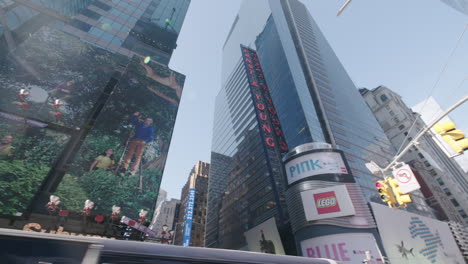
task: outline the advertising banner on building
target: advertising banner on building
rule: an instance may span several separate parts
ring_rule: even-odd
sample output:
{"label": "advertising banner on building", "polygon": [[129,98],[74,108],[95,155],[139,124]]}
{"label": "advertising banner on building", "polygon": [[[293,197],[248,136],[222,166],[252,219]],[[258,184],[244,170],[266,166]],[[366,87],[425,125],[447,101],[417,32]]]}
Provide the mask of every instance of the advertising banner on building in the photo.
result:
{"label": "advertising banner on building", "polygon": [[271,97],[269,91],[256,51],[242,45],[241,44],[241,49],[247,76],[253,101],[255,105],[257,119],[266,145],[271,148],[277,147],[282,152],[288,152],[288,147],[286,143],[279,119]]}
{"label": "advertising banner on building", "polygon": [[182,245],[188,247],[186,246],[190,246],[191,236],[192,227],[194,210],[196,191],[197,190],[193,188],[189,189],[189,190],[187,203],[185,215],[185,221],[184,225]]}
{"label": "advertising banner on building", "polygon": [[392,209],[380,204],[371,203],[371,207],[373,211],[386,253],[391,263],[399,263],[404,264],[408,263],[429,264],[460,264],[465,262],[458,248],[447,223],[405,211]]}
{"label": "advertising banner on building", "polygon": [[283,255],[285,254],[284,250],[277,227],[276,223],[275,218],[270,218],[270,219],[244,233],[246,240],[248,245],[249,251],[265,253]]}
{"label": "advertising banner on building", "polygon": [[[300,243],[303,256],[313,258],[323,258],[332,259],[343,263],[350,264],[366,263],[371,264],[384,264],[382,256],[373,235],[369,233],[347,233],[345,234],[339,234],[317,237],[305,240]],[[369,261],[363,262],[366,258],[366,253],[371,256]]]}
{"label": "advertising banner on building", "polygon": [[288,184],[291,184],[302,179],[313,176],[325,174],[348,174],[348,171],[346,167],[342,157],[340,153],[336,152],[315,152],[300,156],[286,162],[285,167],[287,176]]}
{"label": "advertising banner on building", "polygon": [[306,220],[311,221],[321,219],[353,215],[355,214],[355,210],[348,192],[345,185],[339,185],[337,186],[305,191],[301,193],[302,200],[306,217]]}
{"label": "advertising banner on building", "polygon": [[[155,204],[171,138],[185,77],[165,67],[140,57],[128,57],[107,51],[51,27],[43,26],[22,43],[8,56],[0,60],[0,137],[2,141],[0,148],[0,199],[3,203],[0,209],[2,215],[20,215],[27,210],[35,194],[45,179],[51,187],[47,192],[52,193],[55,198],[39,206],[50,219],[50,223],[40,223],[44,226],[61,224],[66,231],[77,227],[83,233],[103,234],[101,226],[118,221],[120,213],[144,223],[150,220],[139,216],[140,209],[151,210]],[[119,207],[119,213],[113,212],[113,207]],[[115,80],[115,85],[109,86],[110,80]],[[7,193],[15,190],[14,195]]]}

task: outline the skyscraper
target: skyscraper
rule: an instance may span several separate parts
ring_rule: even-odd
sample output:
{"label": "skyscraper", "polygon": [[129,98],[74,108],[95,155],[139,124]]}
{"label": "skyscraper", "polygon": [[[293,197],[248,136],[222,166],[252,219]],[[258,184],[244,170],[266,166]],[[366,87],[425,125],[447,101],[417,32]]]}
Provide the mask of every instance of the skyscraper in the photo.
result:
{"label": "skyscraper", "polygon": [[[178,245],[182,245],[186,236],[190,237],[189,246],[204,247],[205,243],[205,228],[207,208],[207,198],[208,178],[210,167],[209,163],[198,161],[190,173],[187,181],[182,190],[181,197],[181,205],[179,211],[179,218],[177,224],[174,244]],[[189,198],[191,189],[194,190],[195,199],[194,200],[193,209],[188,215],[187,209],[190,198]],[[188,219],[191,221],[191,228],[186,228]],[[190,234],[186,234],[187,230],[188,230]]]}
{"label": "skyscraper", "polygon": [[[230,172],[215,170],[210,174],[209,197],[209,211],[207,227],[207,246],[235,248],[244,248],[242,232],[252,228],[271,217],[275,217],[281,230],[288,219],[282,196],[285,187],[283,169],[280,161],[270,159],[262,153],[260,135],[250,135],[260,128],[254,113],[253,100],[249,97],[248,80],[240,62],[239,44],[256,49],[270,93],[283,129],[285,141],[290,149],[308,142],[324,142],[329,143],[344,151],[350,167],[367,201],[378,200],[374,185],[378,178],[370,173],[364,164],[372,160],[383,166],[389,163],[393,155],[393,151],[387,138],[318,27],[303,4],[297,0],[265,1],[244,1],[230,31],[223,48],[222,89],[216,99],[215,117],[212,150],[212,157],[223,155],[230,159],[223,159],[231,165]],[[222,222],[223,208],[230,197],[237,203],[238,215],[243,223],[231,225]],[[237,153],[242,153],[241,142],[250,139],[249,150],[257,149],[257,154],[249,161],[235,162]],[[412,208],[430,214],[431,210],[425,203],[422,197],[415,196]],[[362,208],[367,223],[364,228],[376,228],[368,209]],[[212,169],[222,165],[212,158]],[[242,216],[241,211],[249,212],[249,222]],[[257,199],[247,199],[242,193]],[[284,216],[284,222],[280,221],[280,215]],[[267,183],[268,176],[274,180]],[[252,206],[260,208],[254,212]],[[246,159],[246,154],[241,154],[242,158]],[[224,237],[228,233],[236,235]],[[264,179],[260,175],[269,175]],[[226,197],[222,201],[218,197]]]}
{"label": "skyscraper", "polygon": [[468,15],[468,1],[464,0],[441,0],[441,1],[450,6],[456,10],[466,15]]}
{"label": "skyscraper", "polygon": [[[450,220],[465,223],[468,217],[466,212],[468,200],[467,191],[466,187],[468,183],[464,179],[464,173],[455,161],[449,159],[441,149],[435,142],[432,136],[424,136],[419,140],[419,144],[411,149],[403,156],[401,161],[414,163],[415,168],[425,181],[430,190],[431,195],[429,197],[428,203],[441,212],[446,215],[444,220]],[[400,95],[384,86],[380,86],[371,90],[364,88],[360,89],[361,94],[373,112],[393,146],[396,150],[400,150],[408,144],[425,126],[424,122],[421,118],[419,114],[413,112],[413,110],[404,104]]]}

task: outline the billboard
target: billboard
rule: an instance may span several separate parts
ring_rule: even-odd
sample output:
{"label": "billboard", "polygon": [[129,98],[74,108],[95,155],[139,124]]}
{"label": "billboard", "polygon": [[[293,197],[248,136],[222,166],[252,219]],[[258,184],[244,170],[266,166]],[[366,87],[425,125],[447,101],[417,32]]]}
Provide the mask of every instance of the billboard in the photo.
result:
{"label": "billboard", "polygon": [[259,123],[261,133],[263,137],[265,145],[271,148],[277,147],[282,152],[286,152],[289,150],[285,140],[280,121],[273,103],[256,51],[242,45],[241,48],[245,68],[249,83],[252,98],[255,106],[256,116]]}
{"label": "billboard", "polygon": [[185,215],[185,221],[183,233],[183,241],[182,245],[188,247],[186,246],[190,246],[191,234],[192,229],[193,217],[195,202],[196,189],[193,188],[189,189],[187,204]]}
{"label": "billboard", "polygon": [[334,187],[322,188],[313,190],[309,190],[301,192],[301,196],[307,221],[311,221],[321,219],[353,215],[355,214],[355,210],[348,192],[345,185],[339,185]]}
{"label": "billboard", "polygon": [[[384,264],[383,259],[374,237],[371,233],[347,233],[345,234],[337,234],[318,237],[313,238],[301,241],[300,243],[303,256],[313,258],[325,258],[334,260],[349,264],[363,263],[374,264]],[[370,259],[366,262],[362,261],[367,258],[366,251],[370,254]]]}
{"label": "billboard", "polygon": [[[31,177],[37,177],[34,187],[16,188],[15,191],[31,199],[44,178],[54,170],[62,174],[56,180],[50,193],[59,198],[59,203],[51,202],[48,206],[44,201],[43,212],[52,219],[50,224],[59,222],[65,230],[80,226],[80,233],[91,233],[100,235],[100,225],[116,222],[120,214],[112,211],[112,207],[120,207],[121,213],[144,224],[150,220],[139,216],[140,209],[150,210],[154,208],[165,163],[185,78],[182,74],[173,71],[166,67],[138,57],[130,58],[95,47],[59,30],[44,26],[28,38],[9,56],[0,62],[0,111],[6,114],[32,120],[15,126],[13,120],[4,123],[1,115],[0,137],[12,146],[1,149],[14,149],[13,155],[5,154],[8,158],[1,161],[18,164],[14,173],[0,171],[0,181],[19,179],[29,182]],[[32,202],[25,198],[20,202],[21,208],[4,204],[3,209],[8,215],[17,215]],[[46,124],[43,128],[30,130],[24,126],[33,126],[32,121]],[[112,77],[119,79],[111,91],[106,85]],[[22,176],[21,171],[35,168],[39,173]],[[11,187],[0,184],[0,192],[4,193]],[[75,142],[74,149],[67,145],[67,140]],[[62,167],[57,167],[56,159],[62,159]],[[10,135],[18,135],[11,142]],[[117,78],[115,74],[118,69],[121,74]]]}
{"label": "billboard", "polygon": [[285,255],[285,253],[278,230],[276,224],[275,218],[271,218],[259,225],[245,232],[244,235],[246,239],[248,245],[249,251],[265,253],[274,254]]}
{"label": "billboard", "polygon": [[285,167],[288,183],[290,184],[308,177],[325,174],[349,174],[341,155],[339,152],[312,152],[314,153],[309,153],[290,160],[285,163]]}
{"label": "billboard", "polygon": [[372,208],[383,243],[384,248],[391,263],[408,263],[431,264],[441,263],[448,264],[461,264],[465,262],[458,248],[447,223],[401,210],[395,210],[379,204],[371,203]]}
{"label": "billboard", "polygon": [[11,215],[20,216],[26,209],[38,188],[61,153],[63,146],[68,143],[70,136],[62,132],[51,129],[46,123],[35,121],[16,115],[0,112],[0,215]]}

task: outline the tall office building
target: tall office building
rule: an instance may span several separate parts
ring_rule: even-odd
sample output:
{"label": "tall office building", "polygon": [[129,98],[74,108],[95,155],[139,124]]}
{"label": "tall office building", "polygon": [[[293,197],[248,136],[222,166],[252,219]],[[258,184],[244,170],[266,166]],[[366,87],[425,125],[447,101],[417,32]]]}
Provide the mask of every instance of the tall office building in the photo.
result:
{"label": "tall office building", "polygon": [[[174,244],[178,245],[182,245],[185,238],[190,237],[189,246],[201,247],[205,247],[205,229],[207,209],[207,201],[208,179],[210,168],[210,164],[202,161],[198,161],[191,171],[187,181],[182,190],[180,207],[179,212]],[[195,196],[193,202],[190,198],[191,194]],[[186,226],[188,221],[190,221],[190,228]],[[192,202],[192,205],[187,205]]]}
{"label": "tall office building", "polygon": [[468,1],[466,0],[441,0],[441,1],[450,6],[456,10],[466,15],[468,15]]}
{"label": "tall office building", "polygon": [[[467,213],[468,208],[467,183],[463,172],[456,162],[448,158],[447,156],[435,142],[432,136],[425,135],[419,141],[419,145],[412,148],[403,156],[402,161],[407,162],[411,161],[430,191],[430,195],[426,197],[430,205],[440,212],[443,220],[449,220],[465,223],[468,219]],[[400,150],[408,144],[426,125],[420,116],[407,106],[403,102],[400,95],[384,86],[380,86],[370,90],[364,88],[360,89],[361,94],[374,114],[395,149]],[[461,178],[462,182],[456,180]]]}
{"label": "tall office building", "polygon": [[166,225],[168,228],[168,230],[175,230],[176,222],[176,215],[178,210],[180,206],[180,200],[172,198],[169,200],[163,201],[160,205],[155,211],[155,215],[152,223],[149,228],[155,231],[160,235],[163,230],[163,226]]}
{"label": "tall office building", "polygon": [[[243,233],[271,217],[275,217],[283,240],[285,233],[280,231],[288,221],[283,194],[285,187],[283,170],[280,161],[268,158],[264,153],[260,136],[260,124],[256,117],[245,70],[241,59],[240,44],[256,49],[268,88],[283,130],[285,140],[290,149],[307,142],[324,142],[333,144],[344,152],[352,172],[367,201],[380,201],[373,183],[379,179],[367,170],[365,163],[372,160],[383,166],[389,163],[393,155],[390,143],[318,27],[303,4],[296,0],[264,1],[244,1],[225,42],[223,49],[222,87],[216,99],[209,195],[206,244],[211,247],[246,248]],[[237,210],[241,223],[230,224],[222,222],[226,199],[231,199]],[[368,207],[358,208],[366,223],[359,228],[376,228]],[[418,210],[430,214],[431,210],[425,203],[423,197],[416,196],[410,210]],[[253,153],[250,159],[243,153],[246,145]],[[220,172],[221,165],[230,169]],[[241,162],[236,162],[237,156],[242,158]],[[330,225],[345,225],[335,222]],[[220,163],[218,157],[224,157]],[[250,140],[249,144],[242,143]]]}

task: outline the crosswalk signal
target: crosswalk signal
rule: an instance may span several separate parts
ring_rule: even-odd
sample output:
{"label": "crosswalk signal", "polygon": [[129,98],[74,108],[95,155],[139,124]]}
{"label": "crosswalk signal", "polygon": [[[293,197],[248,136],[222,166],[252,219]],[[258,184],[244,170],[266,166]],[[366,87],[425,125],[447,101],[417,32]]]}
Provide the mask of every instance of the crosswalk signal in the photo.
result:
{"label": "crosswalk signal", "polygon": [[396,206],[396,200],[393,194],[391,189],[388,184],[386,180],[380,180],[375,183],[375,185],[380,195],[380,199],[384,202],[387,203],[390,208],[392,208]]}
{"label": "crosswalk signal", "polygon": [[387,180],[393,192],[395,199],[398,203],[399,207],[406,207],[408,203],[410,203],[412,202],[411,195],[409,194],[403,194],[401,190],[400,189],[399,184],[397,180],[393,178],[392,178],[387,179]]}
{"label": "crosswalk signal", "polygon": [[433,126],[433,128],[436,132],[437,133],[441,135],[445,142],[447,142],[453,150],[457,153],[461,154],[465,151],[463,150],[468,150],[468,139],[463,137],[465,137],[465,136],[462,130],[456,129],[455,125],[452,121],[448,121],[443,123],[439,123]]}

